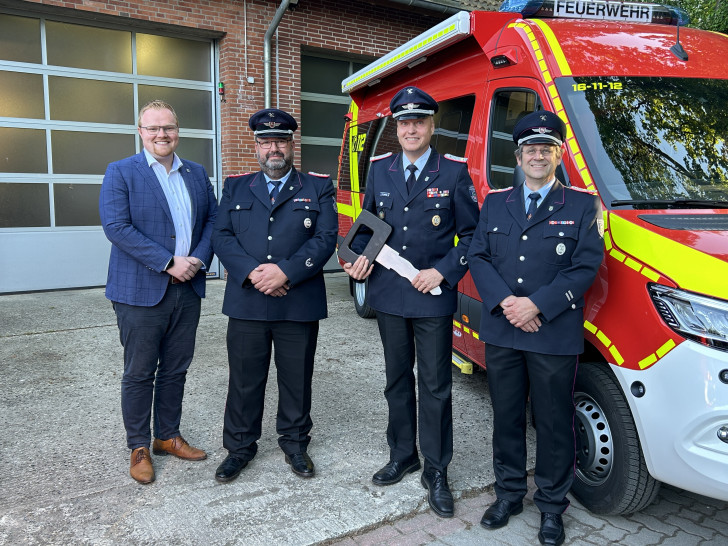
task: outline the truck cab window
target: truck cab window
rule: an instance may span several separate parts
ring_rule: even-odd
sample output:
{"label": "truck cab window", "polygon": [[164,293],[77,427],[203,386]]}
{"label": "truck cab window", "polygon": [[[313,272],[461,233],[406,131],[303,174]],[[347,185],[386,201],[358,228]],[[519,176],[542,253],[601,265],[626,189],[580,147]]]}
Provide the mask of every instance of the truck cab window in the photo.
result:
{"label": "truck cab window", "polygon": [[517,90],[510,89],[497,91],[494,95],[492,104],[489,151],[489,186],[494,189],[499,189],[514,185],[514,174],[517,164],[514,152],[515,147],[512,134],[516,123],[525,115],[538,109],[540,102],[536,93],[529,90]]}
{"label": "truck cab window", "polygon": [[[475,101],[475,96],[469,95],[439,102],[439,108],[434,117],[435,129],[431,144],[440,154],[450,154],[461,157],[465,156]],[[389,153],[397,154],[401,149],[397,136],[396,123],[390,116],[381,120],[371,123],[377,125],[375,131],[369,130],[376,134],[372,147],[369,151],[367,158]],[[365,180],[369,165],[368,159],[365,166],[360,163],[360,180]],[[365,189],[363,183],[360,187],[361,193]]]}

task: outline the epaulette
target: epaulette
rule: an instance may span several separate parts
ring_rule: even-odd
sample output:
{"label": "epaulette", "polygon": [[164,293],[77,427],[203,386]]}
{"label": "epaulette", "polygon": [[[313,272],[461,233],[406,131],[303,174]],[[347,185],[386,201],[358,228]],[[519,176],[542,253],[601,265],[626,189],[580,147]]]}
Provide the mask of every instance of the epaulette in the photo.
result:
{"label": "epaulette", "polygon": [[488,194],[493,193],[498,193],[508,191],[513,189],[513,186],[509,187],[508,187],[500,189],[490,189],[488,192]]}
{"label": "epaulette", "polygon": [[461,163],[465,163],[467,162],[467,158],[455,156],[451,154],[447,153],[443,156],[447,159],[457,162]]}
{"label": "epaulette", "polygon": [[228,176],[229,178],[246,176],[254,173],[250,172],[245,172],[247,173],[242,173],[230,175]]}
{"label": "epaulette", "polygon": [[327,178],[331,176],[328,174],[323,174],[310,171],[309,170],[308,174],[314,176],[322,178]]}
{"label": "epaulette", "polygon": [[598,193],[596,190],[583,188],[572,186],[568,186],[569,189],[577,191],[584,193],[587,193],[593,195],[597,195]]}
{"label": "epaulette", "polygon": [[388,157],[392,155],[392,152],[390,152],[377,156],[375,156],[370,158],[370,162],[372,162],[380,160]]}

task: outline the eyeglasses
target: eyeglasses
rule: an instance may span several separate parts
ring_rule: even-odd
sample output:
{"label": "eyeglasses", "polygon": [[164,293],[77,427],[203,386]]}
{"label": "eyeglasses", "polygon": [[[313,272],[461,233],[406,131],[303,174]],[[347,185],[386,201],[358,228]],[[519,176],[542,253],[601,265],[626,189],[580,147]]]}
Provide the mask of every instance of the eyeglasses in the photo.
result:
{"label": "eyeglasses", "polygon": [[291,141],[291,139],[267,139],[262,141],[256,139],[256,142],[261,149],[266,150],[270,149],[274,144],[278,148],[285,148]]}
{"label": "eyeglasses", "polygon": [[549,146],[541,148],[526,148],[523,150],[523,154],[530,157],[534,157],[540,155],[545,158],[549,158],[556,153],[557,147],[553,146]]}
{"label": "eyeglasses", "polygon": [[179,127],[171,125],[166,126],[142,126],[140,127],[150,134],[156,135],[160,129],[166,134],[175,134],[179,132]]}

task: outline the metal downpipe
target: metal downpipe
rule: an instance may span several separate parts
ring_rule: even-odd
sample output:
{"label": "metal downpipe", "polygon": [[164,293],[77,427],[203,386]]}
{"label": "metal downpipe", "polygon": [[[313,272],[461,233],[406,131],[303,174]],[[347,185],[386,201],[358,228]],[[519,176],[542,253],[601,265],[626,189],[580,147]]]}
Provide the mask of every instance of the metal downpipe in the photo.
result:
{"label": "metal downpipe", "polygon": [[290,4],[290,0],[282,0],[266,33],[264,39],[264,50],[263,54],[264,70],[264,108],[271,108],[271,90],[272,86],[271,77],[271,43],[272,37],[281,21],[286,10]]}

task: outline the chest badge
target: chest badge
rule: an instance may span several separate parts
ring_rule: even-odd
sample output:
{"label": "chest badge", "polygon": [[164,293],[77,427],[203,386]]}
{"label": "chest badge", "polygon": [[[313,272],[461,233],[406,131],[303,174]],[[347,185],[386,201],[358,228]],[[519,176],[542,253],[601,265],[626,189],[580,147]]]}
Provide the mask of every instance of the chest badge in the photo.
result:
{"label": "chest badge", "polygon": [[566,248],[565,244],[561,243],[559,243],[556,247],[556,252],[558,255],[562,255],[566,252]]}
{"label": "chest badge", "polygon": [[384,210],[380,210],[378,214],[379,218],[383,220],[385,219],[385,212]]}
{"label": "chest badge", "polygon": [[308,229],[312,226],[312,222],[310,218],[305,218],[303,223],[305,228]]}
{"label": "chest badge", "polygon": [[434,215],[432,218],[432,225],[436,227],[440,225],[441,221],[441,219],[439,215]]}

